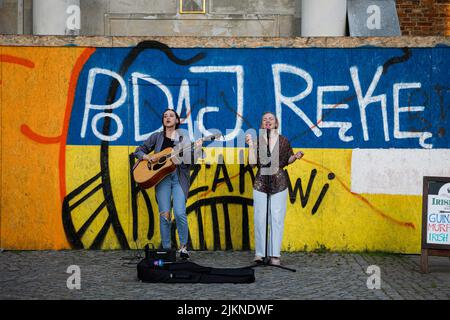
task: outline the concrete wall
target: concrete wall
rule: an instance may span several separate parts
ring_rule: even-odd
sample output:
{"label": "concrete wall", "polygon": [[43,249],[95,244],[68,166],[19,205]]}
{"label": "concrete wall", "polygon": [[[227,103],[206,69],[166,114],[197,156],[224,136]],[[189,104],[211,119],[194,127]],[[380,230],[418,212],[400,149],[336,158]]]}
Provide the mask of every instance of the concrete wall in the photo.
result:
{"label": "concrete wall", "polygon": [[[18,24],[20,23],[18,20],[18,0],[0,0],[0,34],[19,34],[19,29]],[[22,21],[24,34],[32,34],[33,23],[32,18],[32,0],[24,0],[23,23]]]}
{"label": "concrete wall", "polygon": [[[158,211],[153,190],[140,191],[131,178],[130,169],[134,160],[129,156],[145,136],[160,128],[159,113],[168,106],[176,108],[182,115],[184,127],[193,133],[207,129],[246,129],[257,128],[262,111],[271,110],[279,115],[282,134],[289,138],[295,151],[303,150],[306,157],[287,168],[290,180],[288,205],[282,249],[289,251],[323,249],[356,251],[375,250],[418,254],[420,248],[422,175],[450,176],[449,102],[448,79],[449,59],[448,38],[303,39],[215,38],[76,38],[77,42],[66,42],[71,37],[16,37],[0,36],[1,181],[0,246],[7,249],[119,248],[140,247],[149,242],[159,245]],[[191,193],[187,203],[191,245],[196,250],[253,249],[252,170],[235,162],[238,157],[246,158],[246,153],[233,138],[224,151],[207,145],[207,160],[193,169]],[[215,164],[212,160],[222,156],[226,165]],[[119,101],[114,108],[107,104]]]}
{"label": "concrete wall", "polygon": [[[300,35],[300,0],[250,0],[246,1],[228,0],[207,0],[207,14],[179,14],[179,0],[129,0],[125,1],[107,0],[80,0],[81,13],[81,35],[146,36],[170,36],[174,35],[195,36],[293,36]],[[0,34],[12,34],[17,33],[17,0],[3,0],[3,7],[0,7]],[[32,21],[31,8],[32,0],[25,0],[26,5],[25,28],[25,34],[32,34]]]}
{"label": "concrete wall", "polygon": [[[293,36],[299,34],[299,14],[296,10],[298,6],[295,0],[283,0],[269,1],[261,0],[239,1],[234,0],[222,1],[207,1],[207,14],[179,14],[179,1],[155,1],[119,2],[110,2],[107,9],[104,2],[99,3],[105,13],[104,17],[105,35],[130,36],[141,36],[145,35],[164,36],[182,35],[187,36]],[[90,32],[90,26],[86,32]]]}
{"label": "concrete wall", "polygon": [[[82,24],[82,35],[134,35],[157,36],[184,35],[222,35],[229,36],[236,35],[259,36],[299,36],[301,32],[301,0],[207,0],[207,15],[180,15],[178,12],[179,0],[127,0],[123,1],[111,0],[81,0]],[[415,36],[436,36],[449,35],[450,29],[450,5],[448,1],[436,0],[397,0],[397,7],[401,29],[404,35]],[[18,34],[17,21],[17,6],[18,0],[0,0],[0,34]],[[25,7],[24,14],[24,34],[32,34],[32,0],[24,0]],[[160,19],[162,23],[157,23],[154,19]]]}

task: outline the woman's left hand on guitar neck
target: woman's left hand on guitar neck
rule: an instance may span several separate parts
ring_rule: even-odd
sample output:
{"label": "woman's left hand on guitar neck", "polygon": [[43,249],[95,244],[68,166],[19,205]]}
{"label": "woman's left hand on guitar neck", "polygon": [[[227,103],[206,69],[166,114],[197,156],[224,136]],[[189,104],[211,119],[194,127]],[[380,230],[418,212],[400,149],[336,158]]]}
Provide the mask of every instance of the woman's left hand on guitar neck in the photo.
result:
{"label": "woman's left hand on guitar neck", "polygon": [[153,163],[157,161],[157,157],[156,157],[152,155],[144,154],[146,155],[142,156],[143,159]]}

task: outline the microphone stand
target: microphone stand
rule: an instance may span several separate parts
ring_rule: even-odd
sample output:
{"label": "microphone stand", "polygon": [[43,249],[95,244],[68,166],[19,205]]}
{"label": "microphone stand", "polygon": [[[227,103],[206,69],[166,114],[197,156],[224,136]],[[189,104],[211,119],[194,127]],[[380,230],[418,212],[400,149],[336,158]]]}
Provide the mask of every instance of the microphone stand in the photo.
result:
{"label": "microphone stand", "polygon": [[[271,175],[267,174],[266,177],[266,183],[268,187],[267,193],[266,210],[266,223],[265,228],[266,226],[265,239],[265,257],[263,257],[262,262],[258,262],[255,264],[248,267],[250,268],[262,266],[264,267],[269,266],[276,267],[287,270],[293,272],[297,271],[294,269],[279,265],[275,265],[270,262],[270,258],[268,255],[268,242],[269,220],[269,212],[271,214],[271,196],[270,192],[271,186]],[[267,139],[267,156],[269,161],[267,165],[269,167],[271,166],[271,162],[270,139],[270,129],[268,128],[266,129]],[[270,236],[272,242],[273,242],[272,231],[272,227],[271,225]]]}

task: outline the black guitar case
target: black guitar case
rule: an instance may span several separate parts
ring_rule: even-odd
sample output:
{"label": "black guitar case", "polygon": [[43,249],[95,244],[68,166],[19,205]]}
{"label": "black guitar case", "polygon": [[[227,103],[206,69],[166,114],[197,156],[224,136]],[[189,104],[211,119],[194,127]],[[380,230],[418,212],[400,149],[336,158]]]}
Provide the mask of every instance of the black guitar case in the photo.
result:
{"label": "black guitar case", "polygon": [[253,283],[255,280],[254,270],[250,268],[215,268],[202,266],[195,263],[186,261],[180,262],[163,262],[160,260],[145,258],[137,264],[137,278],[143,282],[156,283]]}

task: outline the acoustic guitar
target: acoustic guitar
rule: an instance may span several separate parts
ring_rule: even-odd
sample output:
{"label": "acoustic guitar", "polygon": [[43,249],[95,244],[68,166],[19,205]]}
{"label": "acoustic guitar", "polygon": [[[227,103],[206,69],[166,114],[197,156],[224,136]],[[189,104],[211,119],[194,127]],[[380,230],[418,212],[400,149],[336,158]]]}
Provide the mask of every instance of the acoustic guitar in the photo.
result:
{"label": "acoustic guitar", "polygon": [[204,137],[198,140],[194,143],[191,143],[180,150],[175,150],[170,147],[163,150],[153,155],[156,159],[152,162],[144,159],[139,161],[133,168],[133,177],[137,184],[142,188],[147,189],[153,187],[169,174],[176,170],[176,166],[172,160],[175,157],[179,156],[183,151],[192,150],[197,142],[202,141],[202,143],[206,141],[212,141],[220,137],[222,134],[215,134],[210,136]]}

